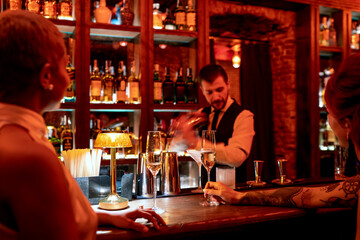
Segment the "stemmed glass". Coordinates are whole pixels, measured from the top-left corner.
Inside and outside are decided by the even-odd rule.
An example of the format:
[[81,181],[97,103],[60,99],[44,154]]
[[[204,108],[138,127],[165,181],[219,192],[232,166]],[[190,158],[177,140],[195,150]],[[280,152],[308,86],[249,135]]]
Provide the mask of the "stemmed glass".
[[146,165],[148,169],[149,169],[153,176],[153,184],[154,198],[153,205],[152,209],[157,213],[160,214],[166,211],[156,206],[156,202],[157,186],[156,176],[161,168],[162,164],[161,152],[162,152],[161,132],[159,131],[148,131],[147,137],[146,154]]
[[[204,167],[206,168],[208,177],[208,181],[210,181],[210,172],[213,167],[215,164],[216,147],[215,130],[204,130],[202,131],[201,152],[201,161]],[[206,206],[216,206],[220,204],[212,197],[213,196],[208,195],[206,201],[202,203],[201,204],[201,205]]]
[[201,157],[201,152],[200,150],[192,149],[188,149],[187,152],[190,156],[194,159],[198,166],[199,175],[198,180],[198,188],[192,191],[194,193],[203,193],[203,191],[201,185],[201,164],[202,166]]

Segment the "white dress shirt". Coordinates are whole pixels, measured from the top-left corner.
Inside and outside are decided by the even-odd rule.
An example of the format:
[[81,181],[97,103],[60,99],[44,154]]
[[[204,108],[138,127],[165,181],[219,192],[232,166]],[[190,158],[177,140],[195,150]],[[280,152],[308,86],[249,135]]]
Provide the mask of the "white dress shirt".
[[[216,159],[218,163],[227,165],[233,167],[239,167],[248,157],[250,153],[253,139],[254,134],[255,136],[254,125],[254,121],[253,114],[248,110],[244,109],[237,117],[234,123],[232,136],[228,139],[228,145],[221,143],[216,143]],[[234,101],[232,98],[228,97],[225,107],[221,110],[218,117],[217,128],[224,114],[228,109]],[[212,122],[215,114],[215,110],[212,106],[211,111],[209,118],[208,129],[211,130]],[[201,148],[201,141],[199,139],[197,148]],[[202,109],[198,110],[202,112]]]

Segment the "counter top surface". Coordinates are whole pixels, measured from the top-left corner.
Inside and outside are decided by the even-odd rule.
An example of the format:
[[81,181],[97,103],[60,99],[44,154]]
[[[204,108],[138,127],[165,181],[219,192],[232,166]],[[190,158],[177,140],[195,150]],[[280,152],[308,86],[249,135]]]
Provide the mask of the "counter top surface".
[[[167,226],[158,231],[153,229],[146,233],[138,233],[134,231],[120,229],[104,226],[99,228],[97,235],[97,239],[117,239],[158,238],[167,238],[171,236],[178,238],[182,234],[195,234],[210,230],[215,231],[234,228],[239,229],[243,227],[260,223],[275,221],[301,218],[308,215],[315,215],[327,214],[332,212],[347,211],[347,209],[330,209],[308,210],[296,208],[271,207],[259,206],[238,206],[227,204],[214,207],[204,207],[199,204],[205,199],[202,194],[172,197],[166,197],[157,199],[157,206],[167,211],[160,216],[166,221]],[[129,208],[121,211],[126,211],[133,210],[141,206],[145,208],[151,208],[153,203],[153,199],[143,199],[139,200],[134,200],[129,202]],[[99,211],[98,207],[95,205],[92,207]]]

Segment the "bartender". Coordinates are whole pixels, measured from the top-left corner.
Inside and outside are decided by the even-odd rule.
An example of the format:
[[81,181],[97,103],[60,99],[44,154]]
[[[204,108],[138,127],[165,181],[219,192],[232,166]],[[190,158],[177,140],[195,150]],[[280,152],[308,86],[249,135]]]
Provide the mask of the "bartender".
[[[241,182],[246,182],[246,164],[244,164],[250,153],[253,137],[255,134],[253,113],[245,109],[229,96],[230,85],[227,74],[223,68],[219,65],[212,64],[204,66],[201,70],[198,77],[203,94],[210,106],[198,110],[208,116],[208,124],[200,130],[216,130],[216,164],[211,172],[210,181],[216,181],[216,172],[215,168],[221,166],[236,168],[237,179]],[[186,124],[178,124],[182,128],[183,136],[183,141],[187,141],[189,148],[201,149],[201,139],[194,134],[192,129]],[[202,184],[206,184],[206,170],[202,174],[203,179]]]

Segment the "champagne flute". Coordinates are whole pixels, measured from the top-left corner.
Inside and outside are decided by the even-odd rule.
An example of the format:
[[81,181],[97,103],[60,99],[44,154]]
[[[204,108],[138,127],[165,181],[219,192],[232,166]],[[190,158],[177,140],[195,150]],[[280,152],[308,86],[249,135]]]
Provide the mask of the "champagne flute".
[[153,193],[154,198],[153,205],[152,209],[157,213],[160,214],[166,211],[156,206],[157,183],[156,178],[156,177],[158,173],[161,168],[162,162],[161,154],[162,150],[161,133],[160,131],[148,131],[147,137],[146,154],[146,165],[148,169],[149,169],[153,176],[153,186],[154,195]]
[[[201,161],[204,167],[206,168],[208,177],[208,181],[210,181],[210,172],[213,167],[215,164],[216,147],[215,130],[203,130],[202,132],[201,153]],[[220,204],[212,197],[213,196],[208,195],[206,201],[202,203],[201,204],[201,205],[206,206],[216,206]]]
[[198,188],[192,191],[194,193],[203,193],[203,190],[201,186],[201,168],[202,164],[201,159],[201,151],[199,150],[192,149],[188,149],[187,152],[195,161],[197,163],[198,167],[199,174],[198,179]]

